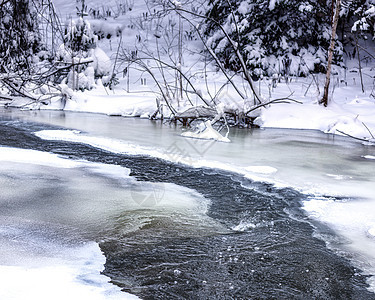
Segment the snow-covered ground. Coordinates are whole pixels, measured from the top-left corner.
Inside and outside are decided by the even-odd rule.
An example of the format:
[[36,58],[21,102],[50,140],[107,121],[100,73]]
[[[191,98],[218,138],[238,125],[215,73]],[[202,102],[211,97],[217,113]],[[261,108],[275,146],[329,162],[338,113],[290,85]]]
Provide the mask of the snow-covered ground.
[[[256,123],[263,127],[313,129],[336,134],[347,134],[360,138],[373,140],[375,133],[375,103],[374,80],[375,72],[368,61],[362,61],[364,92],[362,92],[360,75],[357,61],[347,61],[348,70],[334,68],[331,82],[330,103],[327,108],[318,104],[323,91],[324,75],[317,75],[304,78],[269,78],[265,78],[255,83],[264,101],[288,96],[303,103],[274,104],[262,109],[261,114]],[[55,99],[50,105],[32,104],[27,107],[45,109],[64,109],[70,111],[101,113],[110,115],[148,117],[157,110],[156,98],[160,96],[157,86],[149,74],[129,67],[126,75],[119,72],[127,67],[117,61],[117,68],[119,84],[112,90],[103,86],[100,79],[91,91],[70,91],[71,95],[64,107],[59,99]],[[87,17],[93,29],[99,29],[107,35],[111,34],[111,39],[103,38],[97,44],[110,57],[113,65],[118,48],[129,53],[136,50],[144,51],[145,47],[154,54],[156,47],[166,47],[167,40],[155,38],[158,26],[166,30],[171,29],[166,23],[176,21],[170,18],[151,21],[147,17],[152,7],[146,5],[146,1],[124,1],[120,9],[118,1],[109,1],[104,4],[98,0],[86,1],[88,10],[98,9],[101,15],[110,10],[113,17],[98,18]],[[223,74],[219,73],[213,65],[206,66],[200,53],[204,46],[198,41],[190,41],[185,37],[181,69],[188,74],[198,90],[208,99],[207,86],[214,95],[226,80]],[[243,100],[227,85],[218,95],[218,99],[224,106],[242,110],[252,99]],[[63,21],[76,17],[76,4],[74,0],[66,1],[56,0],[55,5]],[[179,111],[183,111],[192,104],[202,104],[196,95],[189,99],[174,100],[173,106]],[[239,86],[243,86],[243,80],[238,76],[233,77]],[[12,103],[17,106],[25,103],[21,98]],[[168,117],[170,112],[164,103],[164,116]],[[168,55],[164,55],[160,59],[170,62]],[[122,32],[122,37],[115,35],[120,28]],[[174,73],[168,75],[173,79]],[[131,9],[124,9],[130,5]]]

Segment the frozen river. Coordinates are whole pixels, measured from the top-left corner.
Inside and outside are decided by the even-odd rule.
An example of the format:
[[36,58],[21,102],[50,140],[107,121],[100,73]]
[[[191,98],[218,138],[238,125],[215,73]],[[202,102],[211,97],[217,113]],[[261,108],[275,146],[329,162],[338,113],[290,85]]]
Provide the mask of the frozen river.
[[79,295],[100,299],[132,297],[119,290],[144,298],[276,298],[375,299],[375,283],[372,276],[375,272],[375,147],[363,145],[353,140],[312,131],[266,129],[260,130],[231,129],[229,136],[231,143],[199,140],[181,137],[182,128],[147,120],[78,113],[59,112],[0,110],[0,254],[0,276],[5,285],[0,285],[0,298],[22,299],[22,290],[14,291],[21,281],[30,282],[25,288],[26,295],[47,299],[53,294],[56,299]]

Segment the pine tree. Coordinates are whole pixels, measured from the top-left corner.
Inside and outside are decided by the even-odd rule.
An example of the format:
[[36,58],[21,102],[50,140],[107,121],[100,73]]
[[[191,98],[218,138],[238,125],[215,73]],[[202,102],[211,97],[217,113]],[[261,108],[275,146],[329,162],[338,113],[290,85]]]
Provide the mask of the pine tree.
[[97,45],[98,38],[92,30],[89,22],[83,18],[84,14],[80,11],[78,14],[80,17],[74,20],[70,20],[66,25],[64,32],[64,40],[57,53],[56,63],[65,66],[70,66],[68,73],[58,74],[61,77],[56,79],[57,82],[63,82],[67,84],[70,89],[77,90],[93,89],[95,83],[95,79],[100,78],[104,80],[103,84],[107,84],[111,78],[108,78],[111,66],[110,59]]
[[0,9],[0,73],[18,71],[16,70],[30,71],[30,62],[32,55],[36,53],[39,49],[40,45],[36,15],[28,0],[10,0],[2,3]]
[[[238,44],[244,55],[248,67],[254,77],[263,75],[270,76],[274,74],[283,75],[306,75],[311,72],[325,71],[327,57],[326,53],[330,43],[330,33],[331,9],[326,0],[307,0],[303,1],[295,0],[229,0],[225,1],[219,0],[211,0],[206,27],[206,34],[210,36],[209,42],[219,58],[224,62],[226,67],[236,71],[240,68],[238,62],[233,54],[233,50],[224,36],[218,29],[218,25],[212,19],[219,21],[231,36]],[[336,63],[340,60],[341,53],[336,51],[335,55]]]
[[370,34],[375,38],[375,5],[374,1],[368,0],[352,0],[347,3],[342,4],[344,5],[346,15],[349,19],[350,17],[354,19],[354,23],[352,27],[352,31],[357,32],[361,34]]
[[91,89],[94,83],[94,69],[88,65],[92,61],[92,52],[91,50],[96,48],[97,38],[92,31],[89,22],[80,17],[78,19],[72,20],[66,25],[64,33],[64,40],[57,54],[57,63],[60,63],[64,66],[71,65],[68,74],[61,74],[70,88],[74,90],[82,89]]

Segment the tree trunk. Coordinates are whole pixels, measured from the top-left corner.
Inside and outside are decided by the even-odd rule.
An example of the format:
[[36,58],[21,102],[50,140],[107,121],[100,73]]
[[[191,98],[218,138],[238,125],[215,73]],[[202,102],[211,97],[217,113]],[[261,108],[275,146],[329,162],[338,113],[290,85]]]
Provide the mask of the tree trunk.
[[329,50],[328,51],[328,57],[327,64],[326,79],[324,89],[324,93],[322,98],[319,103],[324,105],[326,107],[328,104],[328,96],[330,81],[331,69],[333,54],[335,43],[336,31],[339,17],[340,7],[341,0],[336,0],[336,6],[335,13],[332,26],[332,32]]

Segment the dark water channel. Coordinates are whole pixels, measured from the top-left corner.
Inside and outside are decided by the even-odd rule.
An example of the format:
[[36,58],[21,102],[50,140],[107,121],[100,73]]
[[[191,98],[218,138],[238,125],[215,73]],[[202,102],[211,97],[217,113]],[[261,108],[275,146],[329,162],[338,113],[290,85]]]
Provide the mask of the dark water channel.
[[[123,166],[132,170],[130,175],[141,181],[171,183],[197,191],[210,201],[207,214],[215,226],[185,215],[154,214],[152,206],[141,207],[129,213],[119,210],[111,226],[103,226],[103,230],[89,233],[87,238],[97,240],[106,258],[104,274],[124,290],[145,299],[375,299],[375,295],[366,289],[366,278],[346,260],[327,248],[323,241],[314,237],[314,229],[300,208],[301,202],[306,196],[289,188],[278,189],[269,184],[254,182],[237,175],[213,169],[195,169],[148,157],[120,155],[108,152],[78,143],[73,143],[41,140],[32,133],[44,129],[54,129],[55,127],[34,123],[20,122],[0,117],[0,145],[5,146],[51,152],[70,158]],[[136,230],[128,231],[122,229],[134,218],[147,218],[147,223]],[[332,234],[327,228],[321,227],[328,234]]]

